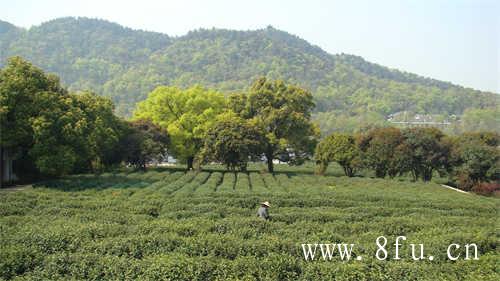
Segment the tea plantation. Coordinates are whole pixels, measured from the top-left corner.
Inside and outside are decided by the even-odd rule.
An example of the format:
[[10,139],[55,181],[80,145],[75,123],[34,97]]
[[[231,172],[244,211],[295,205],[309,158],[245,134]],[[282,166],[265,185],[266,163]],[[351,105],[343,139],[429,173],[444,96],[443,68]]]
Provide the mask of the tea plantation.
[[[93,175],[79,175],[36,184],[34,188],[21,191],[0,191],[0,279],[7,280],[384,280],[500,280],[498,241],[498,199],[454,192],[434,183],[413,183],[409,181],[333,176],[319,177],[296,170],[282,169],[274,175],[253,170],[248,173],[229,174],[216,166],[198,173],[172,168],[155,169],[144,172],[122,172]],[[354,243],[353,257],[363,256],[361,260],[342,261],[337,254],[331,261],[305,261],[301,243]],[[381,235],[387,237],[388,260],[380,261],[374,258],[378,248],[374,240]],[[409,244],[424,244],[426,257],[432,254],[435,260],[413,261]],[[255,215],[261,201],[271,201],[271,221],[264,221]],[[479,260],[464,260],[463,244],[477,243]],[[400,248],[401,260],[394,260],[394,238],[400,235],[408,237]],[[449,260],[445,251],[452,242],[463,246],[454,253],[462,255],[455,261]]]

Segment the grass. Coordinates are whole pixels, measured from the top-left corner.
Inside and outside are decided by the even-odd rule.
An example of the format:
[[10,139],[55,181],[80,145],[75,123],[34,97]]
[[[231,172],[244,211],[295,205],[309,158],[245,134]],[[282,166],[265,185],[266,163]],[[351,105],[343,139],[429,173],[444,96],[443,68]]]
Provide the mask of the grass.
[[[176,168],[158,169],[145,172],[126,171],[99,175],[80,175],[38,184],[33,189],[11,192],[0,192],[0,279],[10,280],[314,280],[498,280],[498,199],[458,193],[433,183],[414,183],[401,179],[344,178],[335,167],[326,177],[313,176],[309,166],[288,168],[280,164],[275,175],[261,172],[260,165],[252,165],[247,173],[229,173],[214,165],[200,173],[185,173]],[[331,261],[304,261],[300,243],[329,243],[355,243],[354,256],[363,256],[363,261],[340,261],[338,257]],[[447,260],[446,250],[449,243],[477,243],[479,250],[479,260]],[[435,256],[434,261],[412,261],[408,243],[424,243],[426,254]],[[382,235],[388,238],[390,259],[378,262],[374,256],[377,250],[375,239]],[[260,201],[271,201],[271,221],[263,221],[255,216]],[[392,260],[394,248],[393,241],[398,234],[407,236],[399,261]]]

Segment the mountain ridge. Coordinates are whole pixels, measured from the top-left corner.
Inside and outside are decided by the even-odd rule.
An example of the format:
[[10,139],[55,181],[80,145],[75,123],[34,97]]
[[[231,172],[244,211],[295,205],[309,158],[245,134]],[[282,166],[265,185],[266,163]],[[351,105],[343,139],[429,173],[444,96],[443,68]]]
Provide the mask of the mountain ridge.
[[[486,92],[491,92],[476,89],[464,86],[448,81],[444,81],[402,70],[397,68],[387,67],[377,63],[369,62],[361,56],[352,54],[344,53],[343,52],[334,54],[328,52],[324,50],[319,46],[311,43],[300,37],[282,30],[277,29],[270,25],[266,27],[252,30],[237,30],[222,28],[198,28],[187,32],[186,34],[177,36],[171,36],[166,33],[141,29],[137,29],[121,25],[117,23],[103,19],[98,18],[80,17],[62,17],[43,22],[40,24],[27,28],[19,27],[6,21],[0,20],[0,34],[6,31],[3,29],[12,29],[14,28],[20,31],[26,31],[43,26],[49,25],[55,22],[64,22],[68,20],[85,21],[96,21],[110,26],[117,27],[133,32],[141,32],[162,35],[169,39],[173,39],[194,37],[198,34],[202,34],[207,31],[212,32],[226,31],[227,32],[239,32],[244,33],[255,32],[259,32],[267,30],[273,30],[278,33],[283,33],[304,42],[311,47],[318,50],[326,55],[347,58],[350,60],[362,61],[362,63],[367,63],[376,67],[380,67],[387,68],[387,72],[397,72],[408,75],[413,76],[420,79],[431,80],[442,85],[447,84],[447,87],[441,86],[447,88],[451,86],[462,87],[468,89]],[[391,78],[389,77],[380,77],[383,78]]]
[[132,29],[106,20],[86,18],[65,17],[48,21],[28,29],[19,28],[5,21],[0,21],[0,65],[4,65],[8,56],[21,55],[46,70],[60,75],[64,84],[74,91],[89,89],[113,99],[120,115],[129,116],[136,102],[143,100],[154,87],[165,84],[183,87],[196,84],[215,88],[228,93],[246,90],[252,81],[260,76],[286,80],[312,90],[317,105],[316,112],[357,116],[369,112],[376,114],[380,120],[392,113],[400,111],[408,111],[419,113],[440,114],[444,116],[463,114],[469,108],[481,109],[496,106],[500,95],[490,92],[481,91],[372,63],[359,56],[347,54],[331,54],[297,36],[270,26],[261,29],[244,31],[225,29],[196,29],[182,36],[172,37],[163,33]]

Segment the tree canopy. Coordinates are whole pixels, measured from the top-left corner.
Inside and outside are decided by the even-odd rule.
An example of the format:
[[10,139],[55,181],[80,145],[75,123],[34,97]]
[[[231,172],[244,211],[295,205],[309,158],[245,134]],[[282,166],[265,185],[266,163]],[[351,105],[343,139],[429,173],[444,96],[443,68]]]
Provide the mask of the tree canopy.
[[224,96],[220,93],[213,90],[208,90],[200,86],[195,86],[185,90],[175,87],[160,86],[150,93],[145,101],[138,104],[133,118],[136,120],[140,119],[149,120],[167,130],[170,136],[171,146],[171,152],[178,160],[185,161],[189,169],[193,169],[193,162],[197,154],[201,150],[207,130],[215,120],[215,117],[222,112],[225,107],[226,102]]
[[155,161],[158,163],[164,160],[168,149],[169,141],[169,136],[166,130],[148,120],[137,120],[128,123],[128,129],[126,135],[122,141],[122,145],[127,148],[126,154],[126,162],[138,168],[145,169],[147,164]]
[[396,176],[404,164],[405,158],[407,151],[404,151],[404,138],[400,129],[388,127],[390,128],[375,128],[359,136],[359,145],[361,152],[361,157],[365,165],[366,166],[371,168],[375,171],[375,175],[382,178],[388,175],[392,177]]
[[446,141],[445,136],[441,131],[435,128],[410,128],[402,131],[404,142],[403,154],[406,158],[402,161],[405,165],[407,171],[411,172],[415,180],[419,178],[425,181],[429,181],[432,179],[434,171],[443,171],[448,167],[450,159],[450,143]]
[[324,174],[330,162],[337,162],[343,169],[346,176],[352,177],[361,166],[360,152],[354,137],[348,134],[334,133],[321,140],[316,147],[314,156],[317,164],[319,164],[319,168],[318,173],[322,175]]
[[498,148],[500,141],[500,135],[492,133],[465,133],[453,139],[452,154],[452,177],[459,185],[463,190],[470,190],[482,182],[497,181],[500,179],[500,152]]
[[265,138],[263,151],[267,161],[269,172],[273,172],[273,160],[276,159],[293,164],[300,163],[309,156],[313,152],[316,140],[319,135],[319,130],[310,121],[312,110],[314,106],[311,93],[306,90],[294,85],[288,84],[280,80],[269,80],[263,77],[254,82],[247,96],[240,95],[233,97],[230,101],[230,107],[244,118],[249,119],[263,130]]
[[110,100],[91,93],[70,94],[62,88],[57,77],[53,75],[47,75],[40,69],[19,57],[14,57],[9,62],[0,72],[0,90],[1,150],[8,150],[17,155],[18,165],[22,165],[25,171],[31,166],[42,174],[51,175],[67,174],[72,172],[95,171],[121,161],[117,152],[119,148],[118,144],[123,132],[122,121],[113,114],[113,106]]
[[255,160],[259,161],[263,151],[263,145],[264,137],[261,129],[250,122],[238,116],[232,110],[217,116],[217,120],[210,128],[205,139],[204,147],[201,156],[205,161],[210,161],[224,163],[230,171],[238,170],[245,171],[249,160]]

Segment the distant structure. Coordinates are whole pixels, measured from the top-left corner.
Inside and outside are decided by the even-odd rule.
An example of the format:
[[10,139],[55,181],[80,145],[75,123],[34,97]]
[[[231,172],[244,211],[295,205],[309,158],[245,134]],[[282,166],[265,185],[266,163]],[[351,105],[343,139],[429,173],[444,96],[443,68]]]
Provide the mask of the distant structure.
[[[432,127],[445,128],[453,123],[447,120],[436,120],[439,119],[443,119],[435,115],[427,114],[412,114],[406,111],[403,111],[392,114],[388,116],[387,121],[397,126],[408,127]],[[450,119],[456,119],[456,116],[452,115]]]

